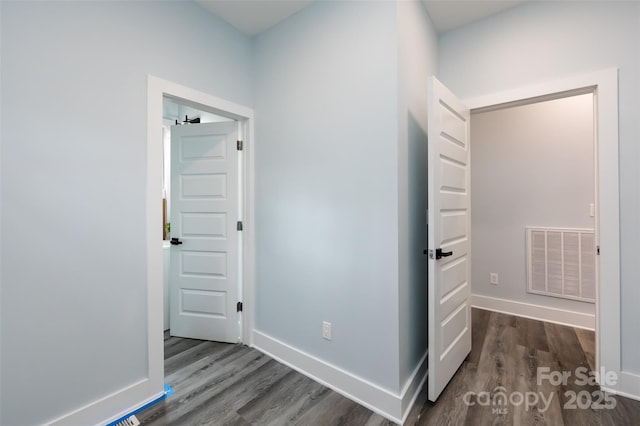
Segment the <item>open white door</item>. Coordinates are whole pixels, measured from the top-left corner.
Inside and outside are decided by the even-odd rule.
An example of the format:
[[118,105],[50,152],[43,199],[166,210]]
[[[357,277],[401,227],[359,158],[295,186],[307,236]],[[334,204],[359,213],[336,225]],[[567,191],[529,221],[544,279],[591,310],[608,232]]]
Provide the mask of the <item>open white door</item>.
[[171,133],[171,227],[170,334],[175,336],[234,343],[238,341],[237,308],[238,252],[237,248],[238,192],[238,166],[236,145],[238,124],[234,122],[213,123],[173,126]]
[[435,401],[471,350],[470,268],[470,153],[469,149],[470,119],[469,109],[435,78],[431,77],[429,81],[428,138],[428,222],[429,261],[428,306],[429,312],[428,399]]

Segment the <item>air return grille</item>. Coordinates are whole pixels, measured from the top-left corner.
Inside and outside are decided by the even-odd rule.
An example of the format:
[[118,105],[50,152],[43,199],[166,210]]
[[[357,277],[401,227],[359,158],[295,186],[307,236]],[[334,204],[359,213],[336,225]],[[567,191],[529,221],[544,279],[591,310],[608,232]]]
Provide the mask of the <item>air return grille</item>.
[[141,424],[140,422],[135,415],[131,415],[131,416],[115,424],[115,426],[138,426]]
[[527,226],[526,230],[527,256],[527,292],[590,302],[595,302],[595,270],[596,252],[595,235],[593,229],[532,228]]

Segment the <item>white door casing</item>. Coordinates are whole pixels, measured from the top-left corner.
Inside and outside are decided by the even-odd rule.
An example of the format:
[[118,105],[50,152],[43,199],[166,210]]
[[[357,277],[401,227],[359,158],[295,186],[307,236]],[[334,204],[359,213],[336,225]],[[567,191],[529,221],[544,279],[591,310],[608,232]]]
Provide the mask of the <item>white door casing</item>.
[[594,106],[596,145],[596,238],[600,251],[597,263],[596,318],[595,335],[596,345],[595,368],[598,372],[603,368],[618,375],[619,379],[616,383],[600,383],[603,390],[614,393],[637,395],[640,388],[640,382],[637,375],[623,371],[621,363],[621,331],[620,312],[621,308],[620,247],[619,129],[618,92],[618,68],[610,68],[583,74],[574,74],[560,79],[542,82],[506,91],[465,99],[464,103],[476,112],[589,93],[594,93]]
[[[470,110],[433,76],[429,78],[428,143],[428,229],[429,257],[428,308],[429,312],[428,397],[430,401],[435,401],[471,350],[470,263],[470,137]],[[442,253],[442,258],[435,251],[439,249]]]
[[238,165],[236,145],[238,124],[234,121],[173,126],[171,133],[171,238],[178,238],[182,244],[171,246],[170,315],[170,334],[176,336],[233,343],[238,341],[237,313],[238,249],[237,225],[238,215]]

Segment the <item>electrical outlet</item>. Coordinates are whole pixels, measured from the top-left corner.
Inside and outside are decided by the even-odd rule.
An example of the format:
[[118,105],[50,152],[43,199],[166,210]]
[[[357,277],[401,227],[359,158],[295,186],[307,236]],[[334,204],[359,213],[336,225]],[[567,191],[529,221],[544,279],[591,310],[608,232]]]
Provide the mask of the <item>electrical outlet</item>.
[[497,285],[499,282],[498,274],[496,273],[490,273],[490,283],[494,285]]
[[332,327],[331,323],[327,322],[328,321],[323,321],[322,324],[322,337],[327,340],[331,340],[331,331],[332,333],[331,327]]

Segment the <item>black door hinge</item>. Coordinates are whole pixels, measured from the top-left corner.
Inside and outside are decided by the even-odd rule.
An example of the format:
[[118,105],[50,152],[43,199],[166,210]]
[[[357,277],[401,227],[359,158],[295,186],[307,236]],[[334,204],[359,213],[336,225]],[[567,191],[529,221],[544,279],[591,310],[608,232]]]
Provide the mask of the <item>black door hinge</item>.
[[243,141],[239,140],[237,142],[237,149],[238,151],[242,151],[243,149]]
[[600,255],[600,246],[598,246],[600,245],[596,246],[597,255]]
[[238,221],[237,224],[237,231],[243,231],[243,223],[242,221]]
[[243,310],[243,303],[239,301],[238,303],[237,301],[237,312],[242,312]]

